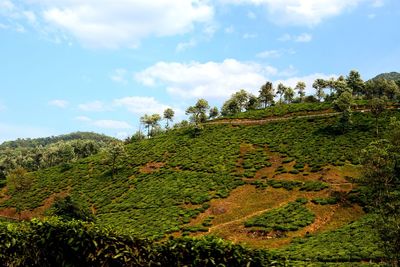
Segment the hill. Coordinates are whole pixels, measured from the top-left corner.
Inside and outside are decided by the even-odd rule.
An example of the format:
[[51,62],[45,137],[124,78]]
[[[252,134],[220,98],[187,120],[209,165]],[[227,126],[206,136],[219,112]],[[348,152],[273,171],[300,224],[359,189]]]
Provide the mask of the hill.
[[99,134],[87,132],[76,132],[70,134],[43,138],[31,139],[18,139],[14,141],[9,141],[5,142],[0,145],[0,187],[5,184],[5,179],[7,174],[19,167],[29,171],[35,171],[40,169],[74,161],[97,153],[102,149],[108,147],[112,142],[121,142],[111,137]]
[[30,139],[31,138],[23,139],[18,139],[14,141],[6,141],[0,144],[0,151],[9,148],[34,148],[40,146],[45,146],[62,141],[84,140],[99,141],[108,143],[116,140],[116,139],[108,136],[91,132],[76,132],[72,133],[63,135],[40,138]]
[[400,73],[396,72],[390,72],[388,73],[383,73],[378,75],[371,79],[372,80],[380,79],[382,78],[387,80],[400,81]]
[[[338,115],[327,111],[318,116],[298,116],[284,117],[280,120],[244,125],[230,123],[205,125],[203,130],[199,133],[190,128],[175,129],[150,139],[136,141],[125,146],[115,157],[114,168],[112,153],[104,152],[73,162],[39,170],[28,174],[33,183],[26,191],[16,191],[7,187],[2,190],[0,197],[0,214],[7,217],[28,218],[43,216],[57,198],[69,195],[95,214],[97,224],[142,237],[161,239],[167,237],[215,235],[256,248],[276,249],[276,255],[301,260],[302,256],[319,261],[345,261],[378,260],[382,253],[373,230],[369,227],[362,206],[349,200],[356,190],[356,181],[360,173],[359,159],[360,151],[374,140],[374,118],[367,112],[354,112],[352,128],[344,133],[337,129]],[[389,110],[379,119],[384,134],[390,116],[400,117],[400,112]],[[341,244],[326,248],[326,242]]]
[[[361,206],[350,199],[357,187],[354,183],[360,175],[359,159],[360,151],[374,140],[374,118],[367,112],[356,112],[353,117],[353,127],[343,134],[336,126],[338,119],[337,114],[326,114],[322,116],[292,116],[285,119],[247,125],[231,123],[206,125],[200,133],[189,127],[172,130],[150,139],[135,141],[116,153],[103,152],[69,163],[38,170],[27,175],[33,182],[25,191],[16,191],[7,187],[0,192],[0,214],[6,217],[27,218],[44,216],[56,198],[69,195],[95,214],[97,225],[109,226],[118,231],[142,237],[161,239],[167,237],[215,235],[256,248],[275,249],[275,254],[295,260],[313,259],[317,261],[345,261],[378,260],[382,255],[376,235],[367,223],[370,218],[366,217]],[[400,117],[399,112],[389,110],[379,119],[383,134],[387,129],[389,118],[393,116]],[[326,243],[335,244],[341,244],[327,247]]]

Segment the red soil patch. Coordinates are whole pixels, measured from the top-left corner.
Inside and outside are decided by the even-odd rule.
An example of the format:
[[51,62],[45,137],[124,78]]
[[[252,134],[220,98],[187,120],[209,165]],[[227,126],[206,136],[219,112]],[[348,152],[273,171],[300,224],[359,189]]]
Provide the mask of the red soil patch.
[[147,174],[152,173],[157,171],[164,166],[165,166],[165,163],[161,162],[150,162],[141,167],[139,171],[143,174]]
[[40,217],[39,218],[43,216],[45,211],[51,207],[57,197],[64,197],[68,195],[68,191],[64,191],[66,192],[56,193],[52,194],[51,196],[44,200],[42,206],[38,207],[33,210],[28,210],[22,211],[19,215],[18,213],[16,209],[17,208],[5,208],[0,210],[0,217],[2,217],[19,220],[28,220],[36,217]]

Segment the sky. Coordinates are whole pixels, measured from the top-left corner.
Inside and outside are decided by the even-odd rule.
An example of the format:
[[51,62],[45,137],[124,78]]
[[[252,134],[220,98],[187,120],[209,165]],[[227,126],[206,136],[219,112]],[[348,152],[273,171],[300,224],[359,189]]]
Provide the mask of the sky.
[[294,86],[300,80],[306,82],[308,94],[314,94],[311,84],[317,78],[336,77],[355,69],[367,80],[382,72],[400,71],[400,0],[151,0],[0,0],[0,141],[56,135],[77,131],[93,131],[124,139],[138,130],[140,118],[145,114],[162,113],[168,106],[176,111],[175,122],[186,118],[185,109],[201,98],[208,100],[211,106],[219,107],[236,91],[244,89],[255,94],[266,81]]

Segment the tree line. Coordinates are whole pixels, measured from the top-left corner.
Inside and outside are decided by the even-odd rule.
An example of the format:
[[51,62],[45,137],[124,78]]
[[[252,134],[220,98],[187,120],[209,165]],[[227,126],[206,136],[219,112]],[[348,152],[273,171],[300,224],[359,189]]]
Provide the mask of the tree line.
[[[372,113],[375,118],[376,130],[376,135],[379,135],[378,123],[378,119],[380,115],[385,109],[388,103],[393,102],[398,102],[400,98],[400,80],[395,81],[386,79],[382,77],[369,80],[365,82],[358,71],[352,69],[346,77],[342,75],[337,78],[323,79],[319,78],[314,81],[312,85],[314,92],[312,95],[306,95],[306,91],[307,87],[305,81],[299,81],[294,88],[279,82],[275,87],[272,82],[268,81],[259,88],[258,95],[255,95],[242,89],[235,93],[227,100],[223,104],[220,111],[216,106],[211,108],[207,100],[203,99],[199,99],[194,105],[186,108],[186,115],[189,115],[189,120],[184,120],[178,123],[174,124],[172,128],[179,128],[194,125],[196,129],[201,128],[201,124],[208,120],[216,118],[220,116],[231,116],[241,112],[260,109],[264,109],[271,106],[295,103],[306,103],[329,102],[336,111],[342,113],[338,123],[343,132],[351,125],[352,108],[355,104],[355,100],[366,100]],[[164,131],[160,124],[163,119],[166,123],[165,130],[169,130],[173,121],[175,113],[170,107],[164,111],[163,116],[156,114],[149,115],[147,114],[140,118],[141,125],[145,127],[145,134],[140,130],[126,140],[127,143],[138,140],[154,136]]]

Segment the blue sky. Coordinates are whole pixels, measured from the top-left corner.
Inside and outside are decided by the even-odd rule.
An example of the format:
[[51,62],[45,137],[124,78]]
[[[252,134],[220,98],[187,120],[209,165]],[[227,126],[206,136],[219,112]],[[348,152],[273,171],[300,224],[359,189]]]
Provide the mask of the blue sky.
[[22,138],[54,135],[77,131],[94,131],[122,138],[135,132],[139,126],[139,117],[145,114],[159,113],[171,106],[176,112],[176,121],[185,118],[184,111],[200,97],[219,107],[234,92],[243,88],[255,94],[266,80],[293,85],[300,80],[307,82],[308,92],[312,93],[311,83],[316,78],[326,78],[348,73],[352,69],[358,69],[365,80],[382,72],[400,71],[400,1],[396,0],[156,0],[149,1],[138,0],[0,0],[0,141]]

